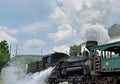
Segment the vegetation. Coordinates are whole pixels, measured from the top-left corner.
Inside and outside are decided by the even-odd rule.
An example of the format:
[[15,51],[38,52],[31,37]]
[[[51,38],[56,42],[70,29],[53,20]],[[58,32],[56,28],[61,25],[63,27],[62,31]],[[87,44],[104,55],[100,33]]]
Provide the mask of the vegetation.
[[4,40],[0,42],[0,73],[2,69],[6,63],[10,60],[10,56],[9,49],[7,41]]
[[120,24],[115,24],[111,26],[108,32],[108,33],[110,36],[111,37],[120,36]]
[[70,46],[70,51],[79,52],[81,52],[81,45],[72,45],[74,46]]
[[83,44],[84,46],[84,43],[80,43],[82,44],[70,46],[70,54],[76,54],[74,53],[79,54],[81,53],[81,48]]
[[9,61],[14,62],[19,62],[23,64],[25,64],[37,61],[41,61],[42,59],[43,58],[39,55],[18,55],[14,57]]
[[2,76],[0,72],[0,84],[4,84],[2,82]]

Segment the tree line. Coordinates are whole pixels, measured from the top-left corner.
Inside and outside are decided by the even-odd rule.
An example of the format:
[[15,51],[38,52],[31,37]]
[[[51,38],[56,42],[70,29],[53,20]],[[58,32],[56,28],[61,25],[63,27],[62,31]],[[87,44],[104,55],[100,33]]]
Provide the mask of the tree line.
[[[2,69],[6,64],[7,64],[10,59],[10,53],[8,44],[6,40],[4,40],[0,42],[0,73]],[[70,52],[74,52],[79,53],[81,52],[81,47],[83,43],[82,44],[76,45],[74,45],[70,46]]]
[[7,64],[10,59],[10,53],[8,44],[6,40],[4,40],[0,42],[0,73],[2,69],[6,64]]

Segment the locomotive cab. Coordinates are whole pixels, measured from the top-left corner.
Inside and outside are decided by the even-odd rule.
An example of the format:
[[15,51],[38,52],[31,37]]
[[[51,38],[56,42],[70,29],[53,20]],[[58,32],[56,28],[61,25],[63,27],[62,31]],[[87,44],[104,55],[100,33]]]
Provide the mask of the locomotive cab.
[[63,53],[57,52],[54,53],[46,55],[45,54],[42,58],[43,65],[43,69],[45,69],[49,67],[53,66],[53,67],[57,65],[55,64],[59,63],[57,62],[61,60],[69,57],[68,55]]

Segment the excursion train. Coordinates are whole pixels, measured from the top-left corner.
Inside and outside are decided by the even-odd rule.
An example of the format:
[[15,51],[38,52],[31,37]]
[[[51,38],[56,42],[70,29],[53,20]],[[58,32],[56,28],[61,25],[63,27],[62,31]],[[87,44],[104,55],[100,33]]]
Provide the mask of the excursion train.
[[[42,61],[28,64],[28,72],[34,72],[43,70],[51,66],[55,66],[54,70],[53,70],[51,75],[48,80],[47,80],[49,84],[58,84],[58,83],[67,81],[70,84],[120,84],[120,42],[117,42],[100,45],[95,41],[88,41],[87,40],[86,45],[87,50],[84,50],[82,54],[76,55],[72,55],[70,56],[64,53],[61,53],[57,52],[47,55],[46,55],[42,57]],[[31,66],[34,66],[34,68],[31,68]]]

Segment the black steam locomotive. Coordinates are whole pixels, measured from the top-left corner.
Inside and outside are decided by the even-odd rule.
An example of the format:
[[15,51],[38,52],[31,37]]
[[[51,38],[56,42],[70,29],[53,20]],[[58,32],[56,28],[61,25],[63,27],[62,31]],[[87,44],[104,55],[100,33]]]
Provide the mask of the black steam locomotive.
[[[89,59],[89,53],[88,51],[84,51],[83,53],[78,55],[74,53],[75,54],[69,54],[71,55],[66,58],[61,60],[58,60],[57,65],[56,63],[56,67],[53,72],[48,81],[52,84],[52,83],[57,84],[57,83],[67,81],[68,83],[75,84],[83,84],[81,83],[86,84],[89,82],[89,83],[91,82],[86,80],[90,80],[87,78],[90,78],[91,72],[91,64],[92,62],[90,57]],[[97,46],[97,42],[95,41],[90,41],[86,43],[86,47],[89,49],[90,47]]]
[[[28,69],[28,72],[34,72],[43,70],[51,66],[55,66],[55,68],[52,73],[48,80],[47,79],[48,83],[52,84],[56,84],[60,82],[64,82],[66,81],[70,84],[70,83],[73,84],[119,84],[120,68],[120,42],[117,42],[103,45],[99,46],[98,45],[96,41],[87,41],[86,44],[87,51],[83,51],[83,53],[78,55],[72,55],[70,56],[66,54],[57,52],[47,55],[43,56],[42,61],[38,62],[31,64],[29,64]],[[33,65],[34,64],[35,64],[35,67],[31,69],[29,66]],[[118,57],[117,55],[118,53]]]

